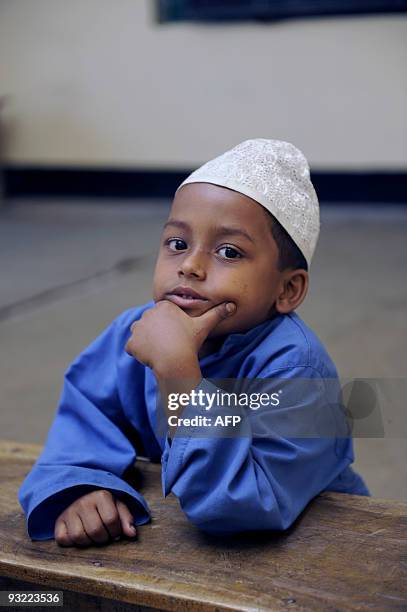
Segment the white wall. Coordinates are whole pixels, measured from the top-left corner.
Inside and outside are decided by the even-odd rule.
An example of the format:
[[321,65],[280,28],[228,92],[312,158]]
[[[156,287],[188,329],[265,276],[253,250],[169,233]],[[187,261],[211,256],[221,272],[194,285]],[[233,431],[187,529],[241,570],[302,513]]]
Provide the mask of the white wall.
[[289,140],[300,146],[316,168],[407,168],[407,19],[402,15],[292,21],[274,24],[193,25],[160,25],[154,22],[153,0],[0,0],[0,94],[11,94],[3,117],[6,122],[6,158],[11,162],[41,164],[165,167],[192,167],[249,137],[271,137]]

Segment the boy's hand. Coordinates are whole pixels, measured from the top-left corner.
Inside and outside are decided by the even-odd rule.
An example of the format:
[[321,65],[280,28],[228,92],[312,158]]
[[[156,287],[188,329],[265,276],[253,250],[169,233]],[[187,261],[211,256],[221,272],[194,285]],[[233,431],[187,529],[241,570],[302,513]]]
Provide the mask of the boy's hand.
[[107,490],[96,490],[79,498],[60,514],[55,523],[54,536],[57,543],[62,546],[86,546],[105,543],[112,539],[119,539],[122,535],[133,538],[136,536],[136,528],[132,526],[133,517],[126,505],[119,500],[115,500],[111,493]]
[[[236,306],[231,302],[225,302],[215,306],[199,316],[191,317],[175,304],[168,300],[161,300],[156,303],[154,307],[145,311],[140,319],[132,324],[131,328],[132,334],[125,347],[126,352],[156,371],[167,371],[169,366],[176,376],[177,371],[183,371],[186,365],[197,362],[198,352],[212,329],[221,321],[235,312]],[[231,303],[231,311],[227,310]]]

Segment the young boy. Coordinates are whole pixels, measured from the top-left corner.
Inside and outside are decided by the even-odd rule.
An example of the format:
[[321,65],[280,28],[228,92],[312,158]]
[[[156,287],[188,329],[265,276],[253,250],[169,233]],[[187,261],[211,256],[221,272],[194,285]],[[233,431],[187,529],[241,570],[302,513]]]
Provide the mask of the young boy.
[[[136,450],[130,440],[138,437],[144,455],[153,461],[161,461],[163,494],[175,493],[187,518],[202,530],[215,534],[264,529],[284,530],[289,527],[312,498],[324,490],[370,495],[366,485],[350,466],[354,459],[351,436],[308,436],[307,425],[312,431],[315,416],[333,415],[328,382],[338,382],[336,368],[319,340],[294,311],[307,296],[308,270],[319,233],[319,206],[304,156],[292,145],[281,141],[256,139],[244,142],[193,172],[178,188],[163,233],[153,281],[153,302],[123,312],[67,369],[58,409],[43,451],[19,490],[19,500],[27,516],[28,535],[33,539],[54,539],[63,546],[85,546],[137,535],[135,526],[150,521],[147,502],[126,480],[125,472],[136,460]],[[242,409],[246,416],[233,427],[235,433],[194,435],[191,428],[182,435],[178,418],[193,414],[190,403],[167,419],[167,431],[158,433],[158,397],[169,398],[201,391],[215,396],[218,390],[212,379],[253,379],[264,382],[264,389],[277,398],[282,386],[304,380],[312,382],[280,402],[299,417],[306,435],[294,437],[278,434],[279,410],[268,405],[266,414],[274,416],[276,429],[259,437],[251,427],[255,413]],[[222,405],[200,408],[198,415],[222,414]],[[174,414],[164,400],[166,417]]]

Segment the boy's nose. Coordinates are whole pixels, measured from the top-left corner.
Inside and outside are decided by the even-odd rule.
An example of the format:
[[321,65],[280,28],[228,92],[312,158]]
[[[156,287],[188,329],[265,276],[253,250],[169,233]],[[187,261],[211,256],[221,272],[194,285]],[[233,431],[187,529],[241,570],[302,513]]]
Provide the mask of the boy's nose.
[[178,273],[179,275],[192,276],[199,278],[205,278],[206,274],[204,263],[198,253],[192,254],[184,258],[180,265]]

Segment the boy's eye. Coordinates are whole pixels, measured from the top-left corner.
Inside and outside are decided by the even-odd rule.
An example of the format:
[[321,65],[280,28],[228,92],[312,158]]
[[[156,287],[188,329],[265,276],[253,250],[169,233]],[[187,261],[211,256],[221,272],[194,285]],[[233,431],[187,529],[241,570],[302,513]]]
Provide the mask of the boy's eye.
[[183,240],[175,238],[171,239],[168,239],[166,242],[170,249],[175,251],[176,250],[181,250],[186,248],[186,244],[184,240]]
[[225,246],[220,248],[218,252],[224,251],[225,252],[224,257],[228,259],[232,259],[241,258],[242,256],[237,250],[230,246]]
[[[236,249],[231,246],[226,245],[220,248],[217,252],[221,254],[225,259],[237,259],[243,257]],[[166,240],[165,244],[173,251],[177,251],[184,250],[188,247],[184,240],[177,238],[171,238]]]

